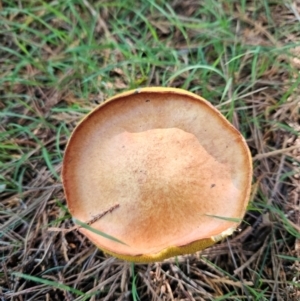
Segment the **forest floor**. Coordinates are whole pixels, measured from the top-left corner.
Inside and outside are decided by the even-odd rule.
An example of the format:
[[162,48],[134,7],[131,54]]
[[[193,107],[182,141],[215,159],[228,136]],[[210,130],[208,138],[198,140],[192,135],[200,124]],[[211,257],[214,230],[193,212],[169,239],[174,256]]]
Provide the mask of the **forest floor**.
[[[300,300],[300,44],[300,1],[271,1],[219,0],[153,1],[114,0],[20,1],[0,0],[0,267],[0,300],[28,301],[57,300],[261,300]],[[254,170],[253,189],[247,213],[238,231],[229,238],[204,251],[151,264],[131,264],[104,254],[77,231],[65,232],[74,225],[67,207],[60,177],[63,153],[71,132],[83,116],[107,98],[119,92],[145,86],[162,86],[183,88],[200,95],[217,107],[244,136],[252,153]],[[62,231],[51,231],[54,227]]]

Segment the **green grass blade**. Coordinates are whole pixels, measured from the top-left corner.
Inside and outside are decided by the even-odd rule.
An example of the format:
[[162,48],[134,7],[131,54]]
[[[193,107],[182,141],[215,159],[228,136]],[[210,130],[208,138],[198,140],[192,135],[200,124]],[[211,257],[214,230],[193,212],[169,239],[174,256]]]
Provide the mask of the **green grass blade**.
[[73,220],[76,224],[80,225],[80,227],[84,228],[92,232],[108,239],[119,243],[128,246],[127,244],[116,238],[103,232],[96,229],[95,229],[87,224],[78,220],[78,219],[73,218]]
[[84,296],[85,294],[81,291],[68,286],[58,282],[53,281],[46,279],[41,278],[34,276],[29,275],[17,272],[13,272],[12,275],[31,281],[32,281],[54,287],[61,290],[71,292],[75,294],[80,296]]
[[242,221],[242,219],[240,218],[235,218],[225,217],[214,215],[205,214],[205,216],[211,217],[219,219],[233,222],[237,223],[241,223]]

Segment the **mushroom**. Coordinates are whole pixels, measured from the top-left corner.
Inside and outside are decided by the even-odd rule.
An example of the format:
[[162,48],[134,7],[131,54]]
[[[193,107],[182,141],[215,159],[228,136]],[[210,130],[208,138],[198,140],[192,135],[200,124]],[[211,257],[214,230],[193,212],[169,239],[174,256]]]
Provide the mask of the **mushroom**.
[[99,235],[87,227],[79,227],[80,231],[102,250],[118,258],[136,262],[149,262],[158,261],[181,254],[193,253],[212,245],[235,231],[244,216],[249,199],[252,175],[252,162],[250,153],[244,138],[225,118],[222,114],[207,101],[199,96],[181,89],[154,87],[129,91],[112,97],[89,113],[77,126],[71,136],[64,155],[62,176],[64,189],[69,210],[74,218],[117,239],[123,243]]

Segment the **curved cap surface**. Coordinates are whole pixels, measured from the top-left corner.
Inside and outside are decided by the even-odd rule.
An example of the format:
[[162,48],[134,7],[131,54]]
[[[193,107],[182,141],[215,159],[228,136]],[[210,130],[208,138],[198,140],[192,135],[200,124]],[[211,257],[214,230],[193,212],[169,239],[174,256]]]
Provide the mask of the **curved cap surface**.
[[79,230],[100,248],[118,257],[134,261],[152,261],[183,253],[188,253],[208,246],[225,236],[232,233],[243,217],[248,203],[252,174],[252,165],[250,153],[243,137],[209,102],[194,94],[180,89],[166,88],[145,88],[119,94],[99,106],[85,117],[75,129],[66,148],[63,164],[63,183],[69,209],[72,216],[98,230],[119,239],[123,244],[101,236],[85,228]]

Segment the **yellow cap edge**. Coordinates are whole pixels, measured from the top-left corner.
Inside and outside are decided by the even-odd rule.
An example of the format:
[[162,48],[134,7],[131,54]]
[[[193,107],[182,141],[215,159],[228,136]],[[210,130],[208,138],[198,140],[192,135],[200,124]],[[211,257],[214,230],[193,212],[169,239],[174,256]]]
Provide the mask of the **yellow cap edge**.
[[125,254],[119,254],[106,249],[102,247],[97,247],[106,253],[120,259],[125,260],[130,262],[141,263],[149,263],[162,261],[165,259],[176,256],[187,254],[191,254],[204,249],[213,245],[217,242],[232,234],[236,228],[229,228],[218,235],[208,238],[199,240],[183,246],[171,246],[159,252],[160,253],[150,254],[136,255],[136,256]]

